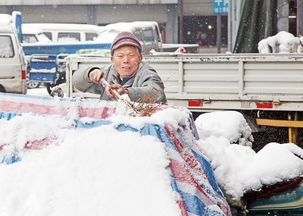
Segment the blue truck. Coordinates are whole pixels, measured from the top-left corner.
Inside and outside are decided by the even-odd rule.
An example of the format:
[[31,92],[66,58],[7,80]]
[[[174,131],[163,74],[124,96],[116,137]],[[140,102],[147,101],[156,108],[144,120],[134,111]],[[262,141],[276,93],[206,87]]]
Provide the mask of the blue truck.
[[111,45],[110,43],[106,44],[87,42],[79,42],[74,44],[68,43],[60,43],[38,44],[22,44],[23,49],[28,61],[28,77],[29,81],[33,81],[39,83],[43,83],[46,85],[48,93],[51,94],[51,88],[62,83],[66,82],[65,75],[65,66],[62,62],[66,56],[70,54],[74,54],[80,52],[89,52],[99,50],[109,50]]
[[109,50],[111,45],[112,44],[106,44],[87,42],[79,42],[74,44],[68,43],[62,43],[54,44],[56,43],[44,44],[23,44],[22,46],[28,62],[28,80],[31,82],[42,83],[46,85],[48,93],[51,94],[51,88],[62,83],[66,82],[65,73],[65,69],[64,58],[70,54],[89,52],[100,50]]
[[51,92],[51,88],[62,83],[66,82],[65,75],[65,65],[62,60],[69,54],[84,53],[90,53],[98,51],[109,51],[111,44],[109,43],[86,42],[66,43],[49,43],[43,44],[39,43],[33,44],[27,43],[23,43],[22,30],[22,16],[20,12],[14,17],[14,21],[18,35],[18,39],[20,40],[25,55],[28,63],[28,69],[27,67],[28,75],[28,81],[45,84],[50,95]]

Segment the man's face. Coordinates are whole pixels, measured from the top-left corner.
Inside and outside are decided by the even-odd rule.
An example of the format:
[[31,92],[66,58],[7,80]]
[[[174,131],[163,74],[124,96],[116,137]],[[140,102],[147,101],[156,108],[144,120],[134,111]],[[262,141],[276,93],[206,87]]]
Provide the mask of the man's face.
[[128,77],[134,74],[138,68],[139,65],[142,60],[142,56],[139,52],[138,49],[132,46],[124,46],[114,50],[113,56],[111,58],[112,63],[115,65],[116,72],[119,74],[121,79],[127,77]]

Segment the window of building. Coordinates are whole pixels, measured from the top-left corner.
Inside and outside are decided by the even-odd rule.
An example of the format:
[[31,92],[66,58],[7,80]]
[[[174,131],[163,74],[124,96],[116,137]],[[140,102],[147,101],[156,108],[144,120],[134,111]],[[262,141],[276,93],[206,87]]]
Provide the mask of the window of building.
[[[184,43],[194,43],[198,44],[203,47],[216,46],[217,42],[217,17],[215,16],[185,16],[183,21],[184,25],[184,31],[183,33]],[[221,43],[222,47],[226,47],[227,45],[227,37],[228,33],[227,28],[227,16],[222,16],[221,23]]]

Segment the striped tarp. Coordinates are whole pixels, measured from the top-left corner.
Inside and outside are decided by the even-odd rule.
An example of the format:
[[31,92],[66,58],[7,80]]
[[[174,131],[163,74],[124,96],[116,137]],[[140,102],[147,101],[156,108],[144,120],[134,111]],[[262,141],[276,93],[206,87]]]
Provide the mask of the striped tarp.
[[[210,164],[201,152],[196,144],[197,136],[193,119],[188,111],[189,116],[186,123],[177,126],[167,123],[163,125],[147,123],[140,129],[134,128],[129,125],[121,124],[116,126],[117,131],[123,131],[127,130],[144,135],[151,135],[155,137],[165,144],[170,162],[169,170],[172,188],[178,195],[178,204],[181,210],[182,216],[208,216],[230,216],[231,214],[229,206],[223,194],[217,184]],[[82,128],[101,127],[112,123],[107,118],[121,111],[116,102],[112,102],[96,100],[72,99],[30,96],[26,96],[9,94],[0,94],[0,118],[9,120],[19,115],[30,114],[42,116],[57,115],[73,120],[70,128],[80,127]],[[41,140],[33,141],[26,144],[24,148],[31,149],[40,149],[52,142],[53,137],[47,137]],[[2,162],[9,164],[22,160],[18,154],[13,154],[8,157],[1,157]],[[94,120],[88,123],[83,119],[88,117]],[[164,110],[167,106],[159,108]]]

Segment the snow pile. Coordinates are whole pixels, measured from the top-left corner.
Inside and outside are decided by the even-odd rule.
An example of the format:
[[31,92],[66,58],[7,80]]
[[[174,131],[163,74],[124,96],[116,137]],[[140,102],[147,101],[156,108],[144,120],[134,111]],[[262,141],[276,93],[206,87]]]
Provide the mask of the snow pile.
[[251,130],[245,119],[241,113],[233,111],[227,111],[225,112],[219,112],[207,113],[198,117],[195,121],[197,129],[201,138],[204,139],[211,137],[223,137],[227,139],[229,143],[239,144],[245,146],[252,146],[253,138],[251,134]]
[[258,49],[259,53],[294,53],[301,52],[301,46],[302,48],[301,42],[301,38],[296,37],[292,34],[288,32],[284,31],[281,31],[275,35],[261,40],[258,44]]
[[[239,113],[227,111],[229,112],[216,112],[200,115],[195,121],[200,138],[199,142],[199,146],[209,159],[214,170],[218,183],[227,195],[231,196],[233,200],[240,200],[246,192],[260,190],[263,185],[271,185],[292,179],[303,174],[303,150],[294,144],[287,144],[269,143],[257,153],[251,147],[251,131],[245,122],[243,116]],[[233,144],[238,138],[239,144]]]
[[[141,136],[140,133],[129,131],[119,132],[114,128],[118,122],[117,116],[115,123],[89,129],[70,127],[75,122],[59,117],[50,116],[48,117],[25,115],[13,117],[10,121],[0,119],[1,153],[1,161],[13,154],[17,155],[22,161],[8,165],[4,163],[0,164],[0,185],[0,198],[1,202],[0,211],[3,216],[50,215],[54,216],[69,215],[81,216],[86,215],[160,215],[171,216],[182,215],[176,201],[178,196],[172,191],[168,168],[169,162],[163,143],[152,136]],[[146,118],[136,118],[124,117],[124,121],[134,127],[139,127]],[[175,117],[178,113],[169,111],[153,117],[153,121],[164,117],[168,120]],[[47,146],[39,150],[32,150],[39,146],[39,142],[48,141]],[[185,121],[181,116],[172,123]]]

